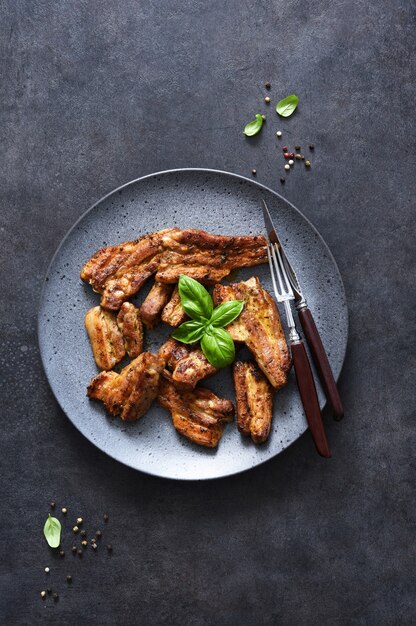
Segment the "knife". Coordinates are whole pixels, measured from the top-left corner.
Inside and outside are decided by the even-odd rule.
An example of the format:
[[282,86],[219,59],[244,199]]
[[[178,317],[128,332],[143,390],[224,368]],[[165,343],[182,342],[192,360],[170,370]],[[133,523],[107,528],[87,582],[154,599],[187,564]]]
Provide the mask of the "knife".
[[299,319],[313,359],[320,381],[326,397],[333,411],[335,419],[340,420],[344,414],[342,403],[326,352],[321,339],[311,312],[302,291],[296,274],[292,266],[287,257],[272,220],[265,201],[263,199],[264,207],[263,212],[266,226],[269,237],[276,242],[279,248],[282,258],[295,298],[295,306],[297,310]]

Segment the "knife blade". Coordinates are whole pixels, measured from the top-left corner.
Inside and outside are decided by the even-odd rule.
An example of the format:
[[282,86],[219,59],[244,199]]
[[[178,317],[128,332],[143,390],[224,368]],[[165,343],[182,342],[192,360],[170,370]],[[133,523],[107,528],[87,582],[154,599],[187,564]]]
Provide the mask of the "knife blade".
[[295,298],[295,306],[297,310],[299,319],[303,330],[323,389],[326,397],[333,411],[335,419],[339,420],[343,418],[344,412],[342,403],[327,355],[313,317],[303,293],[295,271],[287,256],[269,212],[266,203],[263,198],[263,214],[266,227],[270,241],[277,244],[281,253],[282,258]]

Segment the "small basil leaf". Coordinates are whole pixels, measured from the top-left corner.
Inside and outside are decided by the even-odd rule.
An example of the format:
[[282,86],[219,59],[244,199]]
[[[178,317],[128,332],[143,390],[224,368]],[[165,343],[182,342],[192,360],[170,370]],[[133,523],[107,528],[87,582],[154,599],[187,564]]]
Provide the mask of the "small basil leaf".
[[240,315],[243,309],[244,305],[244,301],[236,300],[232,301],[228,301],[223,303],[214,309],[213,313],[210,320],[210,324],[215,327],[223,327],[228,325]]
[[201,344],[202,351],[207,359],[214,367],[221,368],[226,366],[232,363],[235,357],[235,346],[230,334],[225,330],[221,328],[214,328],[212,333],[207,333],[202,337]]
[[61,524],[57,518],[53,517],[49,514],[44,526],[43,532],[45,537],[48,544],[51,548],[57,548],[60,544]]
[[190,344],[200,341],[205,331],[205,323],[195,320],[191,320],[186,322],[181,325],[173,332],[171,336],[175,339],[183,343]]
[[182,306],[188,316],[195,320],[201,320],[201,318],[210,319],[212,313],[213,307],[212,299],[208,291],[197,281],[185,275],[180,275],[178,286]]
[[289,117],[294,112],[297,107],[299,100],[298,96],[293,94],[279,101],[276,106],[276,111],[280,116],[285,117]]
[[257,134],[261,129],[263,124],[263,118],[261,114],[256,114],[255,119],[247,124],[244,129],[243,132],[246,136],[253,136]]

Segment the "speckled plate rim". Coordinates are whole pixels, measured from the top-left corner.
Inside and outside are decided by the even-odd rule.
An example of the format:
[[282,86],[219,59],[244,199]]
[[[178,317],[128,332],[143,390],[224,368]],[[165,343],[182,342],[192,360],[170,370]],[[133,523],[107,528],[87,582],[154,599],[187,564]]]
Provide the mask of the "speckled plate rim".
[[[245,181],[258,188],[272,194],[287,205],[301,217],[320,240],[326,251],[336,273],[346,302],[346,296],[345,289],[341,274],[336,261],[324,238],[313,224],[297,207],[283,196],[269,187],[247,177],[223,170],[208,168],[200,168],[191,167],[187,168],[176,168],[150,173],[127,182],[104,195],[84,212],[80,216],[66,233],[60,242],[48,265],[42,284],[38,307],[38,316],[37,325],[38,341],[42,364],[46,378],[56,400],[61,409],[73,425],[88,441],[102,452],[114,460],[136,471],[163,479],[191,482],[196,482],[219,479],[234,476],[246,472],[273,460],[277,456],[295,443],[308,429],[307,425],[299,435],[284,448],[271,457],[261,460],[255,465],[239,470],[227,473],[221,476],[197,478],[170,476],[162,476],[157,473],[138,468],[116,457],[96,442],[89,439],[78,427],[69,414],[63,407],[59,400],[59,395],[55,392],[54,384],[49,376],[45,361],[45,356],[40,338],[41,334],[41,310],[47,285],[46,279],[50,273],[55,261],[66,241],[84,218],[99,205],[114,194],[132,185],[148,179],[171,174],[179,174],[183,172],[194,172],[223,175],[238,180]],[[343,351],[339,372],[335,374],[335,379],[338,380],[344,365],[348,342],[349,332],[349,318],[347,305],[345,308],[345,335],[346,339]],[[322,410],[327,405],[325,401]]]

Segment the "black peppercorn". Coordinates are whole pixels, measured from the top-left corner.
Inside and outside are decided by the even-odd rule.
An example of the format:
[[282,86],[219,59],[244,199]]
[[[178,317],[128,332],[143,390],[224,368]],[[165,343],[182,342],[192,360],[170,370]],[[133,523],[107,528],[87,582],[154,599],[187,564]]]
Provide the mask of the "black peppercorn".
[[104,521],[107,522],[109,518],[108,514],[105,513],[103,516]]
[[310,144],[309,147],[310,150],[313,151],[315,146],[313,145],[315,144]]
[[285,179],[286,178],[282,177],[281,176],[280,181],[283,185],[285,183]]
[[48,595],[50,595],[52,593],[52,589],[51,588],[47,588],[47,590],[46,590]]
[[265,88],[268,89],[272,88],[271,87],[271,83],[270,82],[266,82],[265,84]]
[[65,551],[63,550],[61,550],[59,554],[60,554],[61,557],[64,557],[65,555]]
[[53,595],[54,600],[57,601],[58,601],[59,597],[59,595],[56,591]]
[[107,547],[108,552],[111,552],[112,550],[112,544],[108,544]]
[[254,177],[257,173],[257,170],[253,168],[252,170],[252,174]]
[[72,551],[74,554],[78,551],[77,550],[76,546],[72,546]]
[[95,535],[96,535],[97,538],[101,538],[102,534],[101,530],[97,530]]
[[86,536],[86,532],[85,530],[81,530],[80,535],[82,536],[80,537],[84,537]]
[[296,145],[295,148],[296,151],[298,151],[302,148],[298,145]]
[[71,575],[67,575],[67,582],[70,583],[72,582],[72,577]]
[[55,509],[56,505],[57,504],[53,501],[50,502],[50,507],[53,509]]
[[82,549],[78,549],[77,552],[80,557],[82,557],[83,553]]

